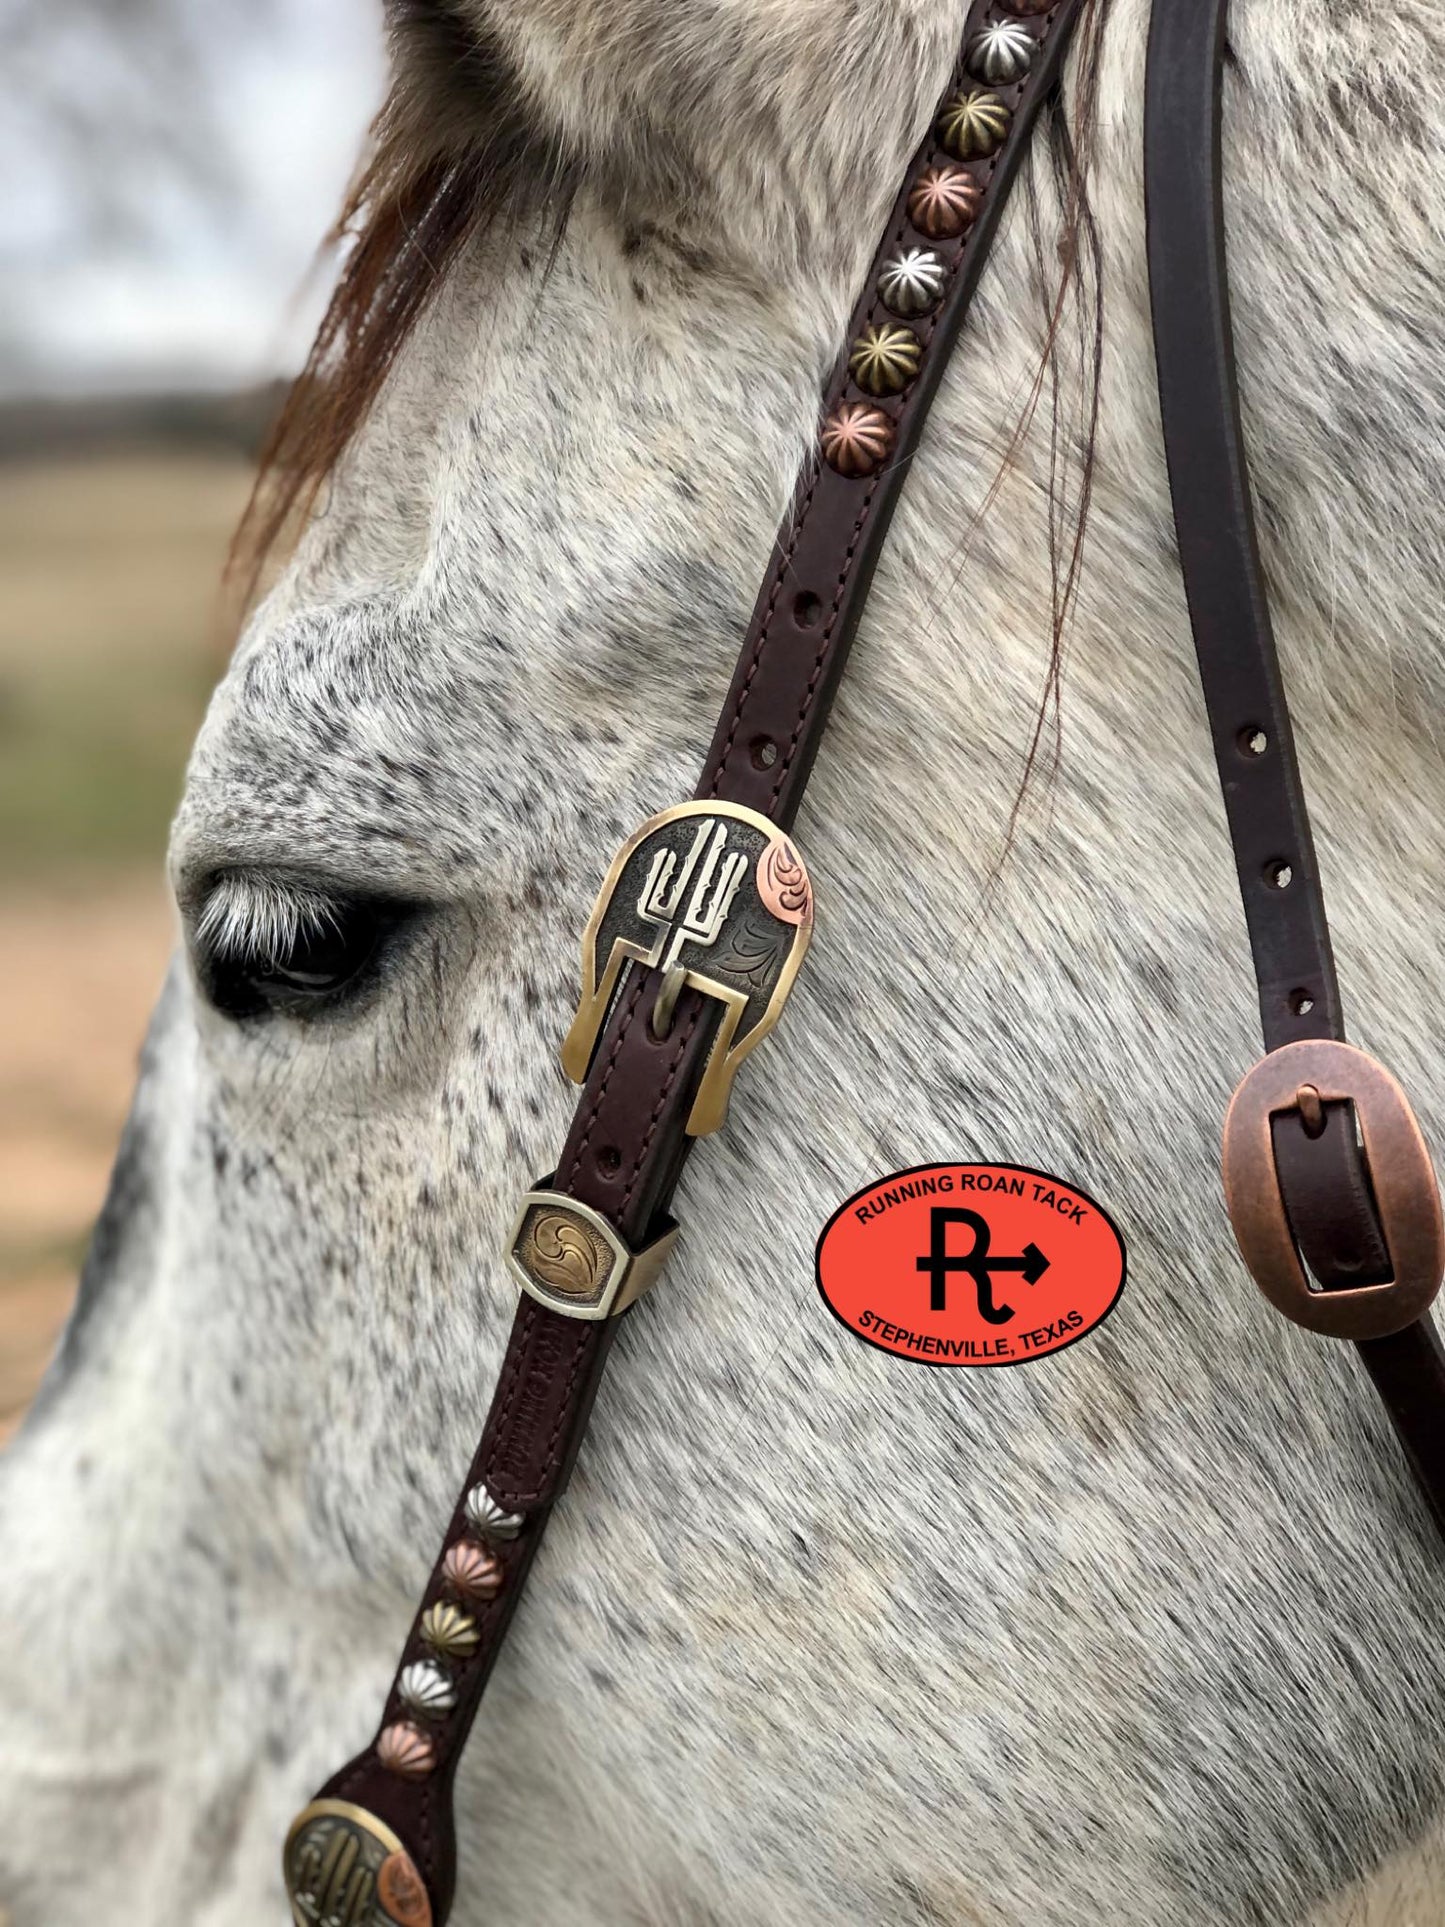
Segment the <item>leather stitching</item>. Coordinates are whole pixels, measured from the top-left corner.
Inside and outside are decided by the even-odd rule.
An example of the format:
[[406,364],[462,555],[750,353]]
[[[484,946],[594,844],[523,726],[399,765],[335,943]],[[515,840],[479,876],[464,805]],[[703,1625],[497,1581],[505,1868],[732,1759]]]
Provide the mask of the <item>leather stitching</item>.
[[521,1374],[522,1363],[530,1343],[538,1309],[535,1300],[523,1293],[523,1299],[508,1348],[507,1368],[497,1394],[498,1404],[495,1432],[489,1427],[489,1455],[498,1437],[504,1436]]
[[[775,622],[780,595],[813,506],[821,473],[815,451],[809,486],[794,520],[789,543],[778,564],[762,620],[734,705],[727,736],[713,768],[708,797],[717,796],[743,720],[752,688]],[[857,549],[885,471],[873,478],[859,509],[800,710],[770,794],[770,810],[775,808],[788,778],[833,640]],[[924,167],[937,164],[944,151],[933,141],[925,153],[914,158],[900,202],[900,216],[877,253],[899,248],[911,223],[907,215],[907,190]],[[931,348],[963,268],[974,249],[972,232],[953,259],[948,291],[926,324],[923,340],[925,352]],[[981,183],[981,193],[987,198],[1009,145],[1008,140],[988,159]],[[1040,48],[1046,43],[1060,9],[1056,6],[1044,16],[1038,39]],[[876,321],[884,311],[876,290],[863,315],[864,323]],[[900,423],[906,415],[919,376],[900,393]],[[951,74],[950,87],[961,85],[967,70],[962,57]],[[845,375],[839,396],[852,386]],[[850,323],[850,335],[858,325],[857,311]]]
[[728,735],[714,767],[709,796],[716,797],[739,729],[749,693],[770,634],[781,589],[790,569],[810,511],[821,473],[815,452],[811,457],[812,471],[809,486],[795,518],[788,546],[779,561],[763,622],[752,649],[749,665],[736,699]]
[[[808,482],[775,569],[762,619],[735,697],[722,749],[711,770],[708,797],[719,794],[776,623],[780,599],[817,500],[822,467],[815,448]],[[469,1675],[466,1700],[438,1744],[440,1756],[450,1760],[463,1748],[508,1620],[546,1521],[542,1513],[514,1553],[503,1554],[507,1580],[501,1593],[476,1613],[482,1638]],[[900,466],[895,460],[870,480],[857,514],[797,718],[771,790],[774,808],[787,781],[836,633],[858,547],[883,480]],[[538,1505],[556,1479],[576,1417],[572,1405],[580,1379],[599,1357],[593,1332],[582,1328],[576,1336],[537,1480],[527,1492],[500,1485],[503,1502],[520,1508]],[[467,1482],[482,1476],[513,1419],[518,1395],[535,1347],[541,1311],[527,1298],[516,1317],[490,1420]],[[577,1150],[561,1183],[565,1189],[575,1182],[601,1116],[614,1073],[642,1000],[646,979],[639,972],[586,1113]],[[624,1216],[632,1202],[702,1015],[699,1007],[679,1037],[648,1124],[633,1161],[617,1215]],[[441,1771],[418,1792],[419,1863],[430,1886],[434,1886],[444,1775]],[[371,1781],[374,1804],[383,1814],[388,1805],[374,1740],[332,1786],[343,1797],[361,1792]],[[925,354],[949,318],[947,311],[965,264],[977,250],[972,232],[954,255],[947,294],[921,331]],[[941,151],[935,141],[912,163],[900,201],[901,213],[883,246],[898,248],[908,228],[905,197],[921,166],[935,163]],[[986,197],[1017,129],[988,162],[981,184]],[[412,1652],[421,1611],[442,1593],[438,1570],[434,1569],[406,1649]],[[1043,47],[1065,7],[1061,0],[1044,15],[1038,39]],[[897,398],[899,424],[906,422],[919,376]],[[875,289],[863,316],[876,321],[883,308]],[[841,397],[850,386],[846,368],[835,392]],[[954,67],[950,85],[960,85],[963,60]],[[985,15],[977,6],[970,10],[969,28]],[[385,1712],[392,1712],[395,1683]]]
[[[542,1502],[559,1470],[576,1384],[592,1350],[580,1333],[557,1405],[555,1418],[536,1479],[525,1488],[507,1482],[502,1489],[506,1504],[524,1508]],[[627,1185],[617,1215],[623,1216],[634,1194],[663,1115],[702,1014],[699,1007],[681,1031],[647,1129],[632,1163]],[[530,1319],[525,1333],[519,1329],[512,1344],[506,1387],[495,1429],[489,1441],[489,1457],[506,1433],[532,1329]],[[640,978],[618,1034],[588,1119],[587,1130],[568,1176],[575,1177],[583,1151],[601,1111],[604,1095],[623,1042],[634,1020],[646,979]],[[534,1310],[530,1300],[526,1309],[530,1315]]]
[[565,1181],[568,1186],[576,1179],[581,1166],[582,1158],[592,1136],[608,1085],[624,1042],[631,1028],[646,981],[645,975],[638,971],[636,984],[631,993],[624,1018],[620,1024],[605,1069],[594,1096],[583,1133]]
[[552,1431],[548,1439],[543,1458],[534,1482],[527,1488],[508,1486],[503,1487],[503,1503],[522,1509],[538,1505],[548,1496],[549,1487],[556,1475],[560,1458],[558,1447],[561,1434],[572,1414],[571,1405],[578,1378],[593,1349],[584,1341],[575,1345],[567,1377],[561,1389],[560,1401]]
[[678,1047],[674,1055],[636,1159],[619,1211],[619,1216],[623,1216],[631,1200],[670,1093],[675,1083],[688,1047],[700,1021],[702,1012],[700,1004],[680,1037]]

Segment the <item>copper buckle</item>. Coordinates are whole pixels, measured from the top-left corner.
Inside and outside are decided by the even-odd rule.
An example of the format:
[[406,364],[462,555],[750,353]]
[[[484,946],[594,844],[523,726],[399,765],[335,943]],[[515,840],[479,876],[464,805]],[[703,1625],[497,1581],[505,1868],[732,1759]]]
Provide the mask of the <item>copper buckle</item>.
[[[1445,1271],[1445,1223],[1430,1155],[1405,1093],[1390,1073],[1367,1053],[1334,1040],[1301,1040],[1270,1053],[1248,1072],[1233,1096],[1223,1130],[1223,1174],[1227,1210],[1246,1265],[1267,1299],[1291,1320],[1317,1333],[1356,1341],[1386,1336],[1405,1328],[1428,1311]],[[1350,1101],[1354,1108],[1394,1276],[1384,1284],[1326,1291],[1312,1286],[1291,1231],[1274,1158],[1270,1118],[1279,1113],[1300,1110],[1307,1125],[1331,1101]]]

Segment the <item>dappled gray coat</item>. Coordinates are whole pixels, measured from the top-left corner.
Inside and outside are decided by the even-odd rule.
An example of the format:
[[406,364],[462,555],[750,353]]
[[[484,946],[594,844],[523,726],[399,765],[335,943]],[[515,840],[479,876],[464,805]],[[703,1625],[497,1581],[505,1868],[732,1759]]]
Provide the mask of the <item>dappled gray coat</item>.
[[[1282,1325],[1243,1277],[1220,1207],[1216,1133],[1230,1087],[1258,1049],[1247,955],[1172,550],[1147,331],[1140,169],[1144,0],[1113,0],[1102,42],[1092,174],[1105,319],[1089,561],[1064,659],[1061,758],[1035,782],[998,868],[1050,657],[1049,497],[1078,496],[1089,360],[1061,350],[1059,472],[1050,477],[1050,400],[999,473],[1038,365],[1060,212],[1042,145],[1016,198],[914,468],[798,833],[818,888],[819,935],[783,1026],[741,1078],[728,1131],[692,1160],[678,1203],[686,1234],[666,1284],[627,1321],[585,1453],[492,1686],[461,1777],[462,1927],[811,1927],[1400,1926],[1445,1918],[1445,1562],[1351,1356]],[[846,315],[895,182],[952,64],[965,9],[951,0],[410,0],[401,50],[413,137],[522,171],[548,152],[573,197],[560,241],[522,201],[467,235],[218,691],[195,753],[172,847],[183,929],[76,1318],[0,1482],[0,1899],[22,1927],[255,1927],[284,1919],[278,1849],[294,1809],[368,1735],[491,1389],[514,1298],[498,1254],[518,1196],[551,1164],[572,1101],[555,1060],[575,989],[576,937],[610,853],[643,818],[689,794]],[[1236,0],[1225,112],[1233,283],[1264,546],[1355,1036],[1399,1072],[1437,1144],[1445,1138],[1445,1064],[1436,1045],[1442,939],[1440,586],[1445,555],[1445,16],[1433,0]],[[814,1294],[811,1243],[840,1198],[887,1169],[964,1156],[1053,1169],[1099,1198],[1130,1241],[1131,1284],[1106,1327],[1036,1368],[992,1374],[918,1370],[856,1343]],[[406,907],[356,994],[309,1013],[218,1009],[216,986],[259,978],[296,931],[379,891]]]

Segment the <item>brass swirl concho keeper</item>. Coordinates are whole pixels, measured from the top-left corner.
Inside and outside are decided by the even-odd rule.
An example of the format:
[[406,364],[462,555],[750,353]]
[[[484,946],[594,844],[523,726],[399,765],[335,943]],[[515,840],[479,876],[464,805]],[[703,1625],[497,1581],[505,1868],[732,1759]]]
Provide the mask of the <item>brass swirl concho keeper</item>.
[[288,1835],[283,1855],[283,1872],[295,1927],[432,1927],[433,1914],[426,1887],[413,1861],[391,1829],[368,1812],[341,1800],[318,1800],[299,1814]]
[[620,1315],[657,1280],[676,1242],[679,1228],[669,1219],[664,1219],[650,1243],[634,1253],[603,1216],[568,1196],[550,1189],[551,1175],[525,1197],[512,1231],[507,1258],[514,1276],[525,1292],[554,1312],[585,1321],[599,1321]]
[[[738,1063],[775,1025],[806,951],[812,930],[813,898],[806,868],[791,840],[769,818],[740,805],[696,800],[654,816],[625,844],[612,864],[583,936],[581,1003],[562,1050],[562,1065],[574,1082],[583,1083],[615,990],[629,960],[660,969],[665,982],[650,1021],[664,1035],[679,993],[691,986],[726,1007],[688,1121],[689,1135],[707,1135],[722,1126]],[[581,1274],[590,1264],[584,1228],[568,1246],[568,1235],[560,1225],[551,1241],[559,1271]]]

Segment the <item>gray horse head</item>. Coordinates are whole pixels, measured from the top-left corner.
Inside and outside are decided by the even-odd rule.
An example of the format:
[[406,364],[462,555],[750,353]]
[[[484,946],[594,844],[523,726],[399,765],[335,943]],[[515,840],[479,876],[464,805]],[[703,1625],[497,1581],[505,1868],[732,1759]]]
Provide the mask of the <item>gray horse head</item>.
[[[462,1927],[986,1922],[995,1927],[1431,1921],[1441,1914],[1445,1576],[1420,1505],[1350,1362],[1275,1320],[1233,1255],[1217,1190],[1217,1119],[1255,1045],[1247,957],[1172,552],[1146,316],[1139,164],[1145,0],[1115,0],[1073,57],[1053,139],[1037,146],[926,433],[798,833],[818,890],[818,937],[782,1029],[741,1075],[728,1132],[691,1161],[678,1206],[686,1233],[666,1284],[628,1320],[587,1447],[495,1679],[461,1777]],[[555,1057],[576,997],[577,936],[607,861],[640,821],[689,794],[873,236],[953,60],[965,9],[946,0],[409,0],[395,9],[397,77],[357,250],[279,470],[310,514],[296,550],[248,625],[197,742],[171,848],[181,933],[73,1324],[0,1480],[0,1897],[14,1927],[251,1927],[285,1918],[278,1854],[290,1815],[367,1736],[489,1397],[515,1297],[501,1253],[516,1202],[555,1156],[572,1100]],[[1445,1069],[1428,1047],[1442,937],[1439,590],[1445,531],[1445,21],[1430,0],[1238,1],[1225,113],[1235,300],[1265,549],[1352,1011],[1438,1127]],[[924,1372],[855,1342],[813,1291],[812,1241],[841,1199],[889,1170],[958,1157],[1032,1164],[1087,1189],[1124,1228],[1132,1283],[1105,1328],[1027,1371]],[[1061,126],[1084,127],[1105,329],[1094,370],[1088,271],[1077,275],[1026,433],[1059,268]],[[1009,826],[1054,655],[1052,558],[1091,460],[1094,507],[1063,665],[1062,742]]]

